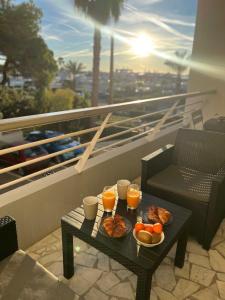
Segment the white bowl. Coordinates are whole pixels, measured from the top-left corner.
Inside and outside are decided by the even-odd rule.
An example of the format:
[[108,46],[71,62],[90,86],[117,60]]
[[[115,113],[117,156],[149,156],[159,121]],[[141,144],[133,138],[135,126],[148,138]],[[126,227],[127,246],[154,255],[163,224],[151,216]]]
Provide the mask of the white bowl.
[[164,232],[161,233],[161,239],[158,243],[152,244],[147,244],[140,241],[138,239],[136,236],[136,233],[134,228],[133,233],[133,235],[138,244],[143,246],[146,247],[154,247],[160,244],[164,241],[165,237]]

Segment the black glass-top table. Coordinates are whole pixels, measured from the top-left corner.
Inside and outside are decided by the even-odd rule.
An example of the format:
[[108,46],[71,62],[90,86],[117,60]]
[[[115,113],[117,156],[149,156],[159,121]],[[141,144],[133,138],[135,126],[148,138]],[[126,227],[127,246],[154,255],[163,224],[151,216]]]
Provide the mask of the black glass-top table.
[[177,243],[175,262],[176,266],[182,268],[184,264],[189,225],[191,217],[191,211],[151,195],[143,193],[141,203],[136,211],[127,210],[126,201],[120,200],[117,201],[113,214],[117,213],[129,219],[134,226],[139,216],[145,212],[150,205],[156,205],[168,209],[173,215],[172,223],[164,227],[165,240],[159,245],[152,248],[147,248],[142,246],[138,246],[133,236],[132,230],[126,237],[118,239],[112,239],[101,234],[98,230],[98,223],[101,218],[105,216],[102,204],[99,203],[97,216],[95,221],[89,221],[84,218],[84,212],[82,206],[75,209],[63,217],[61,221],[62,231],[63,260],[64,276],[68,279],[74,275],[74,263],[73,240],[73,236],[77,237],[92,246],[99,250],[118,262],[137,275],[137,281],[136,300],[148,300],[150,296],[151,284],[152,275],[173,246],[176,241]]

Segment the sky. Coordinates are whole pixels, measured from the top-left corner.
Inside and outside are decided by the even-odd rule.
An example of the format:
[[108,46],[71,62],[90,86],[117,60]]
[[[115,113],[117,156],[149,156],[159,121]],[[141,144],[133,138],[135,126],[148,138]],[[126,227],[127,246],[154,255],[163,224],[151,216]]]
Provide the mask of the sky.
[[[197,9],[197,0],[126,0],[122,12],[121,16],[117,24],[111,23],[106,26],[101,28],[102,36],[101,70],[108,72],[109,68],[110,48],[110,36],[112,31],[115,37],[115,69],[124,68],[128,68],[138,72],[156,71],[157,72],[168,72],[169,68],[165,64],[165,56],[173,54],[176,50],[186,50],[191,54],[195,25],[195,21]],[[92,21],[75,9],[73,0],[34,0],[35,4],[43,10],[43,16],[41,26],[41,35],[44,38],[50,49],[54,51],[55,58],[62,57],[66,60],[73,60],[81,62],[85,65],[87,70],[92,70],[92,64],[93,32],[94,25]],[[143,58],[140,52],[145,45],[148,49],[148,42],[153,50],[149,49],[149,53]],[[19,3],[24,2],[24,0],[15,0],[14,3]]]

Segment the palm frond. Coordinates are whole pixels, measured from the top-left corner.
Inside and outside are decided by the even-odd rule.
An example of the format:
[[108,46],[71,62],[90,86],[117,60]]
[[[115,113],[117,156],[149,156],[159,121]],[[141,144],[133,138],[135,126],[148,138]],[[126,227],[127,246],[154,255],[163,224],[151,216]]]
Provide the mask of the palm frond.
[[122,5],[123,7],[124,0],[97,0],[93,1],[87,0],[74,0],[75,6],[78,10],[91,18],[96,21],[103,25],[107,24],[111,18],[112,20],[117,21],[121,13]]

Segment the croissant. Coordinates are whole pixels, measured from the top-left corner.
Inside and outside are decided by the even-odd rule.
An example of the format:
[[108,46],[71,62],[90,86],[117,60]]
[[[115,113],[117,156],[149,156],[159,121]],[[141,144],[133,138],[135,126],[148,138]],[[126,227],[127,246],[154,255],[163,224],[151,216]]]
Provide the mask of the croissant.
[[155,223],[159,223],[163,224],[163,225],[167,223],[171,217],[171,213],[167,210],[163,208],[154,206],[151,206],[148,211],[148,217],[149,221]]
[[165,209],[163,208],[158,207],[158,214],[160,221],[163,225],[167,223],[169,220],[171,216],[171,213]]
[[109,217],[105,218],[102,225],[105,231],[108,235],[108,236],[118,238],[118,237],[122,237],[125,234],[126,230],[126,224],[123,218],[119,215],[115,215],[114,217]]

